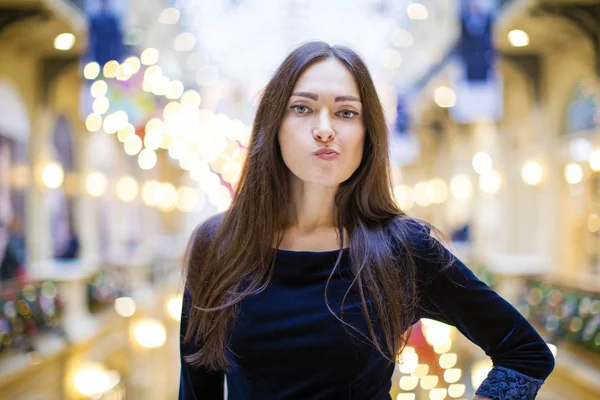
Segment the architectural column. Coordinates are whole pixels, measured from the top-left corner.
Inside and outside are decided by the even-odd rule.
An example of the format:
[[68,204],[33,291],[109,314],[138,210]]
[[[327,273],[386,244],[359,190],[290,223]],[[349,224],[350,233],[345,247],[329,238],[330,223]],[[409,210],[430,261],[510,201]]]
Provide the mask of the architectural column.
[[27,222],[26,237],[28,245],[28,257],[29,263],[32,267],[32,274],[38,268],[42,268],[42,263],[52,258],[52,246],[50,228],[50,215],[48,211],[47,196],[48,190],[42,182],[42,175],[44,167],[53,160],[53,154],[49,136],[53,126],[53,114],[48,106],[40,104],[32,115],[32,130],[29,142],[29,150],[32,167],[32,181],[27,194]]

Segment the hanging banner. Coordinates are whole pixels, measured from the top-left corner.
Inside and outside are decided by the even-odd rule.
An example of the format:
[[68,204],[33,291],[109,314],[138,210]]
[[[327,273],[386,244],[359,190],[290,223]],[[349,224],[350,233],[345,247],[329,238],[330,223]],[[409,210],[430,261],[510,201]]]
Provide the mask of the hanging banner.
[[498,121],[502,115],[502,84],[499,75],[494,66],[496,56],[492,41],[495,12],[497,8],[495,0],[462,0],[460,14],[461,34],[457,48],[454,68],[450,78],[457,96],[457,103],[450,111],[451,115],[456,122],[463,123],[470,123]]
[[121,62],[126,54],[126,50],[123,41],[123,36],[121,23],[121,19],[110,5],[108,0],[100,0],[98,6],[95,11],[92,7],[85,8],[88,14],[89,24],[89,40],[87,62],[95,61],[102,65],[109,61],[114,60]]

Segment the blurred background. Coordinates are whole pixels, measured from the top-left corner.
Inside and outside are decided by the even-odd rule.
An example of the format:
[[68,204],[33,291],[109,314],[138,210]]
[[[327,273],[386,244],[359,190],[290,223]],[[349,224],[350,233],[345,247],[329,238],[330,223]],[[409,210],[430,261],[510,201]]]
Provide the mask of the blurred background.
[[[195,0],[0,0],[0,399],[176,399],[179,373],[180,258],[190,231],[205,218],[227,209],[243,163],[258,95],[284,56],[300,43],[314,38],[350,46],[362,54],[372,72],[389,124],[396,201],[407,213],[427,219],[452,237],[454,250],[475,273],[519,309],[544,337],[556,356],[557,366],[537,398],[544,399],[597,399],[600,395],[600,85],[600,1],[570,0]],[[393,377],[392,397],[396,400],[470,399],[492,365],[483,352],[449,326],[426,319],[417,325]]]

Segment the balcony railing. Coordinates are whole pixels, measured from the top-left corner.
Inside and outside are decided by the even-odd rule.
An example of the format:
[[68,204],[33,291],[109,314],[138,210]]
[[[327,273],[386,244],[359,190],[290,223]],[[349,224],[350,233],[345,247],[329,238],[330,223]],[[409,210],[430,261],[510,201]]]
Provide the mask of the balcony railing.
[[66,0],[66,2],[77,8],[79,11],[84,12],[85,12],[84,4],[84,0]]
[[499,3],[499,9],[503,9],[505,7],[509,5],[516,0],[500,0]]

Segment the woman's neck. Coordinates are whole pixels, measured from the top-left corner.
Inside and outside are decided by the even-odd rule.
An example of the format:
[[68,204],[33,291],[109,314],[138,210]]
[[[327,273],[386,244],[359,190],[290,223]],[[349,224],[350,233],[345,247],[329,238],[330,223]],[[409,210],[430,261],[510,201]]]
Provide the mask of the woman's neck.
[[350,246],[350,239],[346,229],[343,230],[343,245],[339,235],[336,229],[331,226],[326,228],[318,228],[309,233],[303,232],[295,228],[291,228],[285,229],[282,233],[282,240],[278,247],[279,249],[301,251],[328,251]]
[[338,188],[302,181],[296,178],[291,181],[291,200],[289,204],[289,219],[287,222],[287,228],[294,228],[299,232],[305,234],[311,234],[319,230],[326,229],[331,229],[335,227],[335,196]]

